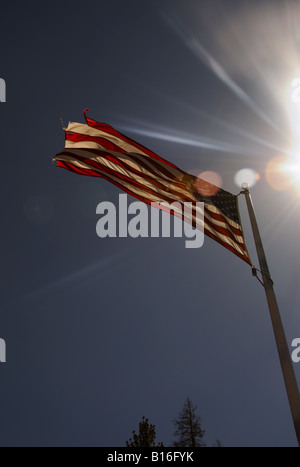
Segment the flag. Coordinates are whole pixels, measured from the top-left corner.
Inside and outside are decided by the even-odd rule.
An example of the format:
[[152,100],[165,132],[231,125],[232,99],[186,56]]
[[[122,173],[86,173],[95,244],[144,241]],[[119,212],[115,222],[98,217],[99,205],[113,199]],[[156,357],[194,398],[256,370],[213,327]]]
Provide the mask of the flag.
[[[182,170],[135,141],[119,132],[109,125],[104,123],[100,123],[86,116],[87,108],[84,112],[86,124],[71,122],[65,130],[65,149],[56,155],[53,160],[57,162],[57,166],[79,174],[104,178],[136,198],[148,204],[157,203],[190,203],[196,210],[196,202],[204,202],[204,233],[251,265],[250,258],[244,240],[236,196],[210,183],[200,179]],[[192,215],[195,219],[195,210]]]

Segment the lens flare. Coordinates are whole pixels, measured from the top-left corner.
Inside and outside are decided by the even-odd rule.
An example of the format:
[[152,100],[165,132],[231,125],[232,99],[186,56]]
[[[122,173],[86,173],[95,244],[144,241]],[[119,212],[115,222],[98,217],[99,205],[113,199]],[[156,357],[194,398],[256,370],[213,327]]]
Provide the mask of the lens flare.
[[212,196],[216,194],[218,192],[222,185],[222,180],[219,174],[213,171],[206,171],[196,174],[197,178],[195,182],[195,187],[198,192],[203,196]]
[[245,168],[240,170],[235,174],[235,175],[234,179],[235,183],[239,188],[245,183],[247,184],[249,188],[251,188],[256,184],[259,179],[260,181],[260,174],[249,168]]
[[300,78],[295,78],[292,80],[290,94],[292,102],[297,103],[300,101]]
[[290,178],[292,184],[297,187],[300,192],[300,162],[292,160],[291,161],[286,164],[285,163],[284,169]]
[[287,156],[281,156],[281,155],[274,158],[267,164],[266,171],[266,178],[269,184],[274,190],[279,191],[284,191],[290,188],[293,183],[293,178],[287,169],[290,163],[290,161]]

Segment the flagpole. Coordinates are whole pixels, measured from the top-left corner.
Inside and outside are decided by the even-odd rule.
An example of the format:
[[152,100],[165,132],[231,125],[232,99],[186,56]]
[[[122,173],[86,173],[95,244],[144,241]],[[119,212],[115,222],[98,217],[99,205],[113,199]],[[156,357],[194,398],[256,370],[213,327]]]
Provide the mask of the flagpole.
[[282,371],[294,425],[299,447],[300,447],[300,398],[298,386],[288,346],[285,335],[275,294],[273,287],[273,282],[271,278],[258,226],[255,215],[251,196],[248,188],[243,185],[242,188],[245,195],[248,211],[255,243],[263,281],[274,333]]

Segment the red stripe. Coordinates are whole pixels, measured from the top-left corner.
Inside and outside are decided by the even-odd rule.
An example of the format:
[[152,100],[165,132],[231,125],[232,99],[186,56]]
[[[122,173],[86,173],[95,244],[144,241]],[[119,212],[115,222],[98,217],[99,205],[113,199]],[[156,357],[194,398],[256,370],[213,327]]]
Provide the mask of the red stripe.
[[57,164],[57,166],[76,173],[82,175],[93,176],[106,179],[108,181],[121,189],[136,198],[150,205],[151,205],[152,201],[142,196],[137,194],[129,189],[130,188],[125,187],[120,183],[119,182],[114,180],[107,174],[101,174],[98,172],[96,172],[91,169],[85,169],[77,167],[70,163],[63,161],[59,161],[58,159]]
[[[117,156],[98,149],[94,149],[82,148],[98,156],[106,158],[119,165],[125,164],[129,170],[138,174],[144,177],[149,177],[149,180],[155,180],[151,177],[140,170],[136,169],[129,165],[124,160],[120,160]],[[167,179],[160,175],[160,177],[168,183],[172,183],[179,188],[186,190],[186,185],[182,182],[178,182],[177,178],[173,174],[162,168],[155,161],[151,160],[151,164],[157,167],[158,171],[162,169],[167,175]],[[146,164],[144,161],[145,160],[142,155],[137,155],[129,154],[125,152],[126,155],[139,166],[143,167],[143,168],[157,177],[157,172]]]
[[57,160],[57,166],[60,167],[65,168],[65,169],[80,175],[93,176],[103,178],[101,174],[92,170],[93,169],[85,169],[77,167],[70,163],[63,161]]
[[[153,159],[152,159],[148,161],[155,167],[158,172],[163,174],[166,178],[167,180],[172,179],[170,180],[174,180],[174,183],[178,183],[179,187],[186,189],[186,187],[184,183],[179,181],[178,177],[176,177],[173,173],[169,171],[167,167],[166,168],[162,166],[157,162]],[[137,154],[130,154],[130,156],[134,160],[135,160],[137,164],[140,164],[142,159],[142,162],[143,165],[146,169],[151,171],[154,175],[156,174],[155,170],[150,167],[149,166],[146,162],[149,159],[144,159],[143,160],[141,155]],[[186,174],[186,172],[181,171],[177,166],[176,168],[181,176],[187,175]],[[161,174],[160,177],[164,178]],[[143,161],[145,161],[144,165]]]
[[[138,175],[142,177],[161,188],[165,190],[170,191],[175,193],[174,190],[166,188],[164,184],[150,176],[131,166],[124,161],[122,161],[113,155],[108,153],[103,152],[101,156],[102,157],[104,157],[112,162],[117,165],[124,168],[129,171]],[[169,184],[171,183],[179,188],[185,189],[185,186],[182,184],[180,184],[175,181],[171,180],[167,180],[168,185]],[[177,193],[178,197],[183,195],[181,193]],[[142,164],[140,161],[139,163],[140,167]],[[155,171],[154,174],[155,176]]]
[[228,227],[228,229],[229,229],[237,235],[242,236],[242,232],[241,229],[235,227],[230,224],[225,217],[220,214],[212,212],[211,211],[207,209],[207,213],[214,219],[221,222],[225,223]]
[[[76,159],[87,164],[96,169],[103,171],[103,172],[114,176],[125,181],[134,185],[144,191],[161,198],[168,202],[173,202],[175,200],[165,195],[158,193],[147,187],[141,183],[131,178],[101,164],[100,162],[91,160],[70,152],[71,156]],[[69,155],[67,151],[63,151],[57,155],[57,157],[67,155]],[[83,170],[89,170],[88,168]],[[166,191],[164,187],[164,191]],[[172,194],[171,189],[170,192]],[[182,201],[177,201],[180,202]]]
[[109,125],[107,124],[97,122],[93,120],[88,117],[86,117],[87,124],[92,127],[117,137],[122,140],[134,146],[140,150],[144,152],[151,157],[165,163],[167,165],[177,168],[175,165],[164,159],[132,139],[126,136],[119,132]]
[[[146,164],[142,162],[145,157],[141,154],[137,154],[129,153],[119,146],[105,138],[101,137],[91,136],[73,132],[66,132],[65,137],[66,141],[80,142],[84,142],[89,141],[97,143],[102,146],[109,151],[113,151],[118,152],[124,154],[129,154],[136,162],[144,167],[155,175],[157,175],[153,169]],[[155,167],[162,173],[169,178],[175,179],[173,174],[165,168],[159,164],[151,156],[151,164]],[[180,174],[186,174],[177,167],[173,166],[175,168],[179,171]],[[82,149],[90,150],[91,148],[86,147],[82,146]],[[163,159],[161,162],[165,162]]]
[[[246,249],[243,242],[242,244],[234,235],[231,231],[217,225],[208,219],[206,215],[207,211],[206,207],[204,202],[204,224],[210,226],[214,231],[219,233],[231,240],[243,250],[246,252],[248,251]],[[194,219],[193,226],[195,226],[196,207],[194,203],[193,206],[193,215]],[[223,243],[227,243],[224,240]],[[240,236],[243,238],[242,234]]]
[[[99,160],[95,161],[91,159],[83,157],[76,153],[76,149],[68,151],[68,149],[58,154],[58,156],[62,156],[66,155],[76,159],[90,166],[104,171],[112,174],[119,178],[120,178],[138,186],[140,188],[144,190],[157,196],[158,194],[149,188],[144,186],[143,184],[137,181],[132,178],[122,174],[102,164]],[[193,202],[193,200],[176,191],[171,188],[167,187],[156,180],[154,180],[150,177],[136,171],[142,177],[146,179],[151,183],[155,185],[167,193],[173,195],[180,197],[184,201],[189,201]],[[110,155],[107,157],[105,152],[97,150],[91,150],[99,156],[99,153],[101,153],[108,159],[113,157]],[[126,167],[117,159],[111,161],[122,167]],[[135,172],[129,165],[128,168],[129,172]]]
[[228,230],[228,229],[221,227],[217,225],[212,222],[205,216],[205,223],[211,227],[212,229],[221,234],[229,238],[237,244],[242,248],[244,249],[244,244],[237,240],[233,233]]
[[[205,224],[209,225],[212,229],[221,234],[224,236],[228,237],[230,239],[238,245],[244,250],[246,251],[246,249],[243,242],[242,244],[235,236],[233,232],[229,229],[227,229],[218,225],[217,225],[207,217],[207,208],[204,202],[204,216],[205,216],[204,220]],[[193,210],[194,211],[195,211],[195,204],[193,204]],[[243,237],[241,232],[239,232],[239,236]],[[226,221],[224,218],[223,222],[226,223]],[[193,211],[193,214],[195,217],[195,215]]]
[[[112,142],[104,138],[100,137],[93,136],[80,134],[81,133],[70,132],[66,132],[65,135],[65,140],[67,141],[78,142],[89,141],[97,143],[102,146],[106,148],[107,150],[114,151],[121,153],[127,153],[127,151],[126,151]],[[88,149],[90,148],[85,148]]]

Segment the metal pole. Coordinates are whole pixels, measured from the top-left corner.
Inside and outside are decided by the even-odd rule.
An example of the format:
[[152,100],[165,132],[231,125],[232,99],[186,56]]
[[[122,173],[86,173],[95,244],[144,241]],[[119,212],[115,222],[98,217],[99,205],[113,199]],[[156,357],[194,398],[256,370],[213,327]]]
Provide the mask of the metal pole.
[[251,224],[262,276],[271,319],[282,371],[287,393],[294,425],[299,447],[300,447],[300,398],[298,386],[290,354],[283,327],[277,302],[273,287],[273,282],[270,276],[269,270],[259,231],[253,207],[251,196],[249,190],[243,186],[243,192],[245,195]]

